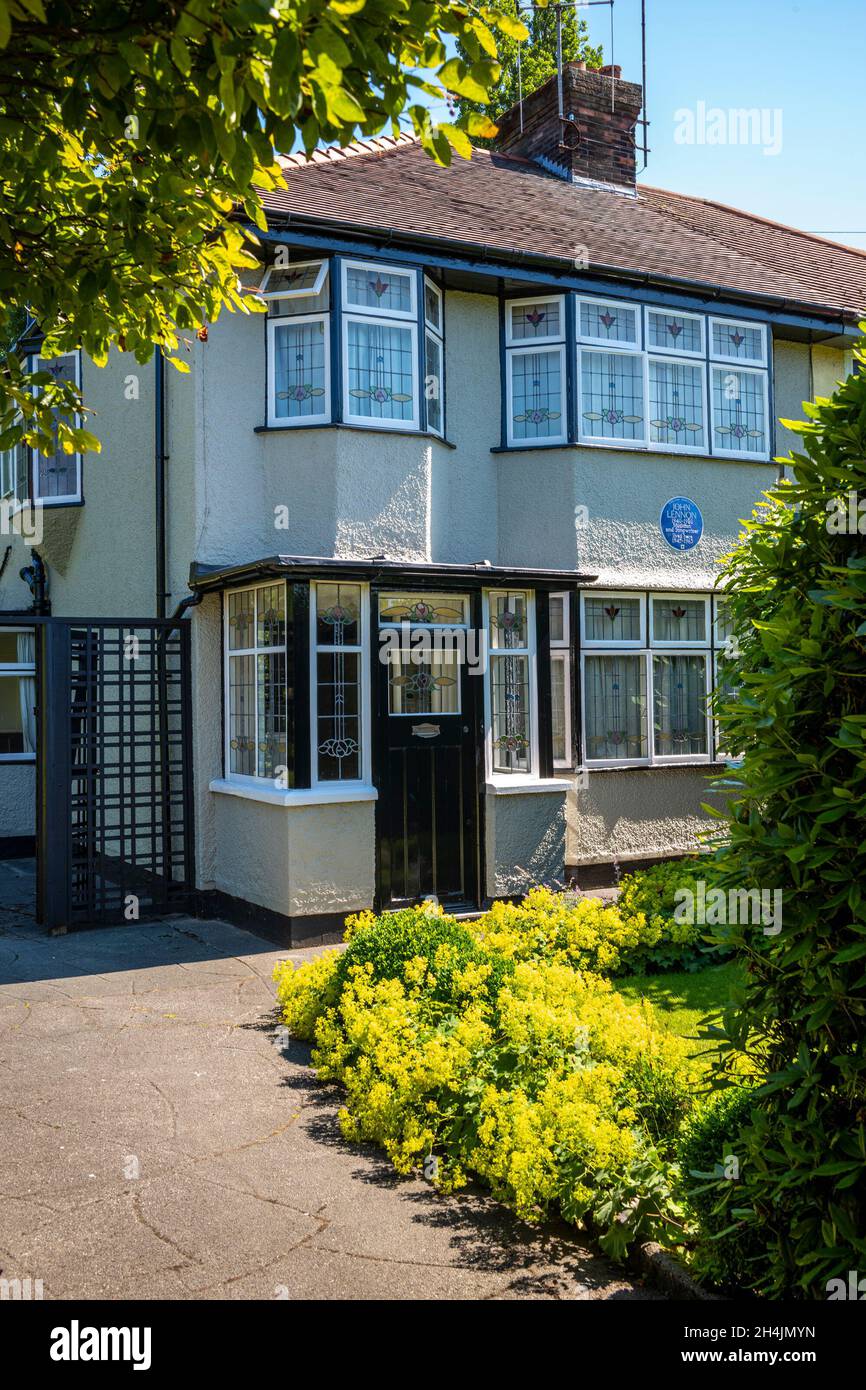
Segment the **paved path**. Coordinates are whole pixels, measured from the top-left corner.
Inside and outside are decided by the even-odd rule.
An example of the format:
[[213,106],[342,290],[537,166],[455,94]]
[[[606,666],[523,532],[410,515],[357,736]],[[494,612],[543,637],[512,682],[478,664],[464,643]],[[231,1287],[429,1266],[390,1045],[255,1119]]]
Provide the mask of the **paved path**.
[[45,937],[31,921],[28,866],[0,864],[0,1277],[42,1279],[45,1298],[580,1299],[655,1297],[559,1228],[530,1231],[479,1192],[441,1200],[424,1182],[400,1180],[375,1151],[345,1144],[336,1126],[337,1093],[316,1083],[301,1044],[280,1052],[274,1034],[273,963],[287,954],[263,939],[220,922],[187,919]]

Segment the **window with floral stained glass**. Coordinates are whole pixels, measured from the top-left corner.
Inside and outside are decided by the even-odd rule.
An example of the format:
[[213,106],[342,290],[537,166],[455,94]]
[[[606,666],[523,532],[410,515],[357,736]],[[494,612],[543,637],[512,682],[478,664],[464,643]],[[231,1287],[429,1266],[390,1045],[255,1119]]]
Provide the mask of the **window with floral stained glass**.
[[554,769],[570,768],[573,762],[572,747],[572,693],[570,615],[571,594],[567,593],[549,594],[549,634],[551,677],[551,719]]
[[506,381],[508,442],[517,445],[533,443],[564,443],[567,437],[565,396],[566,392],[564,305],[562,296],[526,300],[508,301],[505,308],[506,321]]
[[[47,456],[40,451],[32,450],[33,470],[33,500],[48,506],[76,503],[82,500],[81,476],[82,472],[82,456],[78,453],[67,454],[57,441],[58,412],[54,412],[54,448]],[[34,364],[35,371],[48,373],[56,380],[81,386],[81,357],[79,352],[72,352],[50,359],[36,358]],[[41,388],[33,388],[37,395]]]
[[649,361],[649,404],[650,442],[677,450],[703,451],[706,447],[705,412],[705,374],[703,366],[685,361],[678,361],[650,356]]
[[642,596],[625,593],[583,591],[581,595],[581,630],[582,644],[586,646],[624,646],[645,647],[645,604]]
[[330,316],[328,262],[308,262],[271,270],[264,281],[263,294],[268,301],[268,424],[274,427],[327,423],[331,418],[330,364]]
[[664,353],[704,356],[704,320],[702,316],[663,310],[647,309],[646,340],[648,350],[658,350]]
[[532,770],[532,646],[530,594],[525,591],[491,591],[488,596],[488,619],[490,716],[493,772],[528,773]]
[[665,595],[652,597],[650,610],[651,628],[651,645],[680,646],[706,646],[709,641],[710,608],[708,596]]
[[767,360],[766,337],[767,331],[764,325],[744,323],[738,320],[710,318],[710,357],[716,361],[729,361],[755,366],[765,366]]
[[715,452],[729,456],[766,456],[769,447],[768,430],[767,374],[763,371],[730,365],[711,367],[713,448]]
[[286,589],[285,583],[278,582],[229,592],[225,596],[226,667],[226,769],[229,776],[269,779],[282,786],[292,785],[291,772],[287,765]]
[[640,348],[640,309],[619,302],[580,298],[578,312],[578,336],[581,342],[625,348]]
[[709,655],[705,653],[683,654],[664,653],[652,656],[654,754],[659,758],[692,757],[707,757],[709,752],[709,726],[707,704],[709,689],[708,675]]
[[344,415],[345,421],[386,427],[415,429],[419,427],[416,302],[416,272],[377,264],[345,262],[343,266],[344,313],[343,326]]
[[366,765],[364,691],[368,597],[366,587],[355,583],[323,581],[312,584],[311,607],[312,637],[314,655],[311,686],[314,785],[362,781]]
[[619,352],[604,352],[597,349],[582,347],[580,351],[580,406],[579,433],[582,438],[598,440],[644,441],[646,437],[646,413],[644,395],[644,372],[642,355]]
[[583,660],[584,753],[587,762],[644,761],[647,756],[646,697],[646,670],[644,656],[623,652],[608,654],[586,654]]
[[427,428],[437,434],[442,435],[444,430],[444,348],[443,299],[440,289],[425,276],[424,281],[425,327],[425,396]]

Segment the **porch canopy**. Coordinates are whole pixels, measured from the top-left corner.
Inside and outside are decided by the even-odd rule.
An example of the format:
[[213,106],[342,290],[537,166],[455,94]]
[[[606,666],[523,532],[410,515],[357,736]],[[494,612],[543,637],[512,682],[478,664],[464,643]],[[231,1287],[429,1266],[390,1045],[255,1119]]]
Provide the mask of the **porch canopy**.
[[194,591],[207,592],[274,578],[312,578],[333,575],[364,582],[376,582],[379,578],[389,583],[404,581],[415,585],[426,580],[452,580],[461,584],[498,587],[529,586],[555,589],[593,583],[598,575],[566,569],[526,568],[494,565],[487,561],[470,564],[402,561],[382,556],[363,558],[340,558],[277,555],[257,560],[228,566],[209,566],[195,563],[191,566],[189,584]]

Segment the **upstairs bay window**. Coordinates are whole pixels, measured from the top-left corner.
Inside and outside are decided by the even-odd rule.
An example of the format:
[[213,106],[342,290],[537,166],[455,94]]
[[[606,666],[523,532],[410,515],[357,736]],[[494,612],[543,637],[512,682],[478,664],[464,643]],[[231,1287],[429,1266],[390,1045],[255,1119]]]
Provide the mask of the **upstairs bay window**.
[[258,292],[268,303],[268,355],[267,424],[270,428],[340,423],[376,429],[425,430],[444,436],[444,320],[442,291],[433,280],[411,267],[335,258],[299,262],[269,269]]
[[572,317],[568,295],[538,295],[530,299],[507,300],[504,307],[503,352],[505,363],[505,447],[521,447],[575,443],[651,451],[768,459],[771,453],[767,326],[672,309],[577,294]]

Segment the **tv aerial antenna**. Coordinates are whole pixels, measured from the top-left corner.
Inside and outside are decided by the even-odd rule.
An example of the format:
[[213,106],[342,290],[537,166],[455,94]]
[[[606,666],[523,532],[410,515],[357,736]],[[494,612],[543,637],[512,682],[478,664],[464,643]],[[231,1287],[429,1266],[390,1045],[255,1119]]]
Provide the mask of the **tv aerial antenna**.
[[[615,0],[561,0],[557,3],[542,5],[531,3],[518,3],[518,15],[542,11],[554,13],[556,22],[557,62],[557,93],[559,118],[564,121],[563,93],[562,25],[564,12],[570,10],[577,14],[580,10],[608,6],[610,13],[610,27],[609,64],[613,67],[615,34],[614,11]],[[646,169],[650,152],[648,143],[649,123],[647,111],[646,0],[641,0],[642,111],[637,123],[641,130],[641,140],[638,146],[644,159],[640,174]],[[517,46],[518,69],[518,94],[521,132],[523,129],[523,95],[522,88],[521,41]],[[616,107],[616,77],[611,78],[611,110]]]

